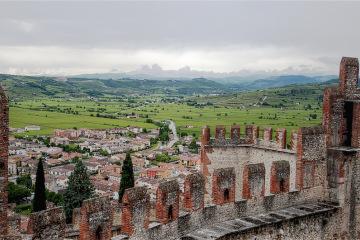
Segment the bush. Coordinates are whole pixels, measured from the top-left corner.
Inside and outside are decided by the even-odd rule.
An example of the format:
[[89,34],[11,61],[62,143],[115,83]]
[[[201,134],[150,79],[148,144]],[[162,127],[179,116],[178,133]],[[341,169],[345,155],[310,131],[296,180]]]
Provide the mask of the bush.
[[194,153],[198,153],[198,149],[199,147],[196,142],[196,141],[195,137],[189,145],[189,148],[190,152]]
[[24,201],[26,198],[31,196],[31,192],[29,189],[22,185],[17,185],[11,182],[9,182],[8,187],[8,202],[11,203],[16,203],[18,204]]
[[64,201],[63,195],[61,194],[60,194],[46,190],[46,200],[53,203],[57,206],[59,206],[63,205]]
[[32,180],[30,174],[24,174],[26,175],[22,175],[16,179],[16,183],[19,185],[22,185],[28,188],[28,189],[32,189]]
[[148,118],[147,118],[145,122],[148,123],[153,123],[153,120]]

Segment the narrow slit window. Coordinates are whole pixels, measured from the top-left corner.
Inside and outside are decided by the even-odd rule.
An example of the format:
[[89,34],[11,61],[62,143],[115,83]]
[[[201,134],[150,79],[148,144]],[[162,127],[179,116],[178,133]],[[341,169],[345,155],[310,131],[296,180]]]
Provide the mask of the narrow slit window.
[[173,208],[171,204],[168,209],[168,218],[169,220],[173,220]]
[[229,189],[225,189],[224,192],[224,201],[228,201],[230,197]]

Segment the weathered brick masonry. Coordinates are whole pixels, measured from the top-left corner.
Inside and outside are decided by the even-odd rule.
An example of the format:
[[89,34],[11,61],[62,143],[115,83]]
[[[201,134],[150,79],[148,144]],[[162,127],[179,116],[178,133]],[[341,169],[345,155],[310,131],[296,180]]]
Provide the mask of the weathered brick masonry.
[[127,189],[123,197],[122,206],[122,232],[129,235],[133,235],[134,232],[138,233],[143,231],[147,229],[149,225],[150,209],[150,198],[148,193],[146,187],[134,187],[136,188]]
[[28,233],[32,235],[33,240],[49,239],[56,240],[61,240],[65,238],[66,223],[63,208],[54,208],[52,209],[46,210],[38,212],[31,214],[29,223],[28,228]]
[[80,240],[106,240],[110,239],[112,235],[112,231],[113,213],[109,198],[105,197],[100,198],[95,198],[84,201],[80,210],[81,214],[80,229]]
[[7,190],[8,174],[8,142],[9,128],[8,101],[3,89],[2,89],[0,85],[0,236],[8,234],[7,210],[7,193],[6,188]]
[[194,173],[186,176],[184,184],[184,210],[190,212],[198,210],[204,208],[205,185],[205,180],[202,174],[198,173]]
[[179,185],[177,181],[175,180],[171,180],[173,181],[168,181],[160,183],[156,194],[156,216],[159,222],[166,224],[167,223],[171,221],[173,221],[177,219],[179,215],[179,202],[180,194]]

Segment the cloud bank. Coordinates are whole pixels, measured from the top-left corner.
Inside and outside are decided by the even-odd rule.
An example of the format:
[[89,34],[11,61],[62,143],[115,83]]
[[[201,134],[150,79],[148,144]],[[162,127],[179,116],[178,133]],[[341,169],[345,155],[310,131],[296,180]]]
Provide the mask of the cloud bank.
[[0,2],[2,13],[0,17],[0,72],[14,74],[41,74],[62,75],[116,71],[121,72],[133,71],[147,65],[157,64],[164,69],[179,69],[187,66],[198,71],[229,72],[243,73],[250,72],[277,72],[315,74],[336,74],[338,63],[342,56],[360,56],[360,32],[353,27],[358,20],[359,2],[204,2],[153,2],[149,1],[135,2],[82,2]]

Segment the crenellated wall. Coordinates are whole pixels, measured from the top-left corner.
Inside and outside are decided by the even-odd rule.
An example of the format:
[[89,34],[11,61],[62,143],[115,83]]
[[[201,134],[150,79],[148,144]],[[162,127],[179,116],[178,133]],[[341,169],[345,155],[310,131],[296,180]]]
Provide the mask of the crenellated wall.
[[[274,173],[273,168],[279,161],[286,162],[289,166],[287,179],[288,183],[287,191],[294,191],[298,189],[296,184],[297,169],[299,164],[297,162],[302,160],[297,158],[297,153],[300,141],[297,133],[291,133],[291,148],[287,150],[286,129],[277,129],[275,132],[275,138],[272,137],[273,129],[268,127],[264,129],[264,136],[261,140],[259,137],[259,127],[252,125],[247,126],[243,137],[239,134],[230,134],[230,138],[226,138],[226,135],[221,135],[221,141],[216,138],[220,136],[218,133],[213,140],[210,135],[210,130],[207,126],[203,130],[202,141],[200,153],[201,157],[201,171],[206,177],[206,186],[207,192],[211,192],[212,188],[212,176],[215,170],[220,168],[229,167],[234,168],[236,178],[243,181],[235,181],[236,187],[235,198],[238,200],[249,198],[249,186],[253,189],[259,187],[252,183],[262,183],[260,194],[264,196],[271,194],[271,184],[275,182],[271,180]],[[225,127],[221,126],[214,131],[225,133]],[[235,125],[230,128],[232,133],[234,128],[238,133],[239,127]],[[261,176],[251,172],[257,170],[263,170],[258,172],[264,175]],[[318,137],[322,138],[323,134],[318,132]],[[208,198],[207,203],[212,202]]]
[[80,226],[80,235],[79,240],[106,240],[111,238],[112,234],[113,212],[112,207],[110,203],[110,199],[107,197],[101,197],[99,198],[94,198],[86,200],[82,203],[82,206],[80,211],[81,215]]
[[63,208],[55,208],[46,210],[34,213],[32,213],[30,217],[27,232],[28,230],[28,234],[32,235],[31,239],[34,240],[50,239],[55,240],[61,240],[65,238],[66,224],[65,216]]
[[123,197],[122,204],[122,232],[129,235],[133,235],[135,233],[141,236],[146,229],[148,229],[149,224],[150,212],[150,197],[147,193],[147,187],[138,187],[136,188],[131,188],[126,190]]

